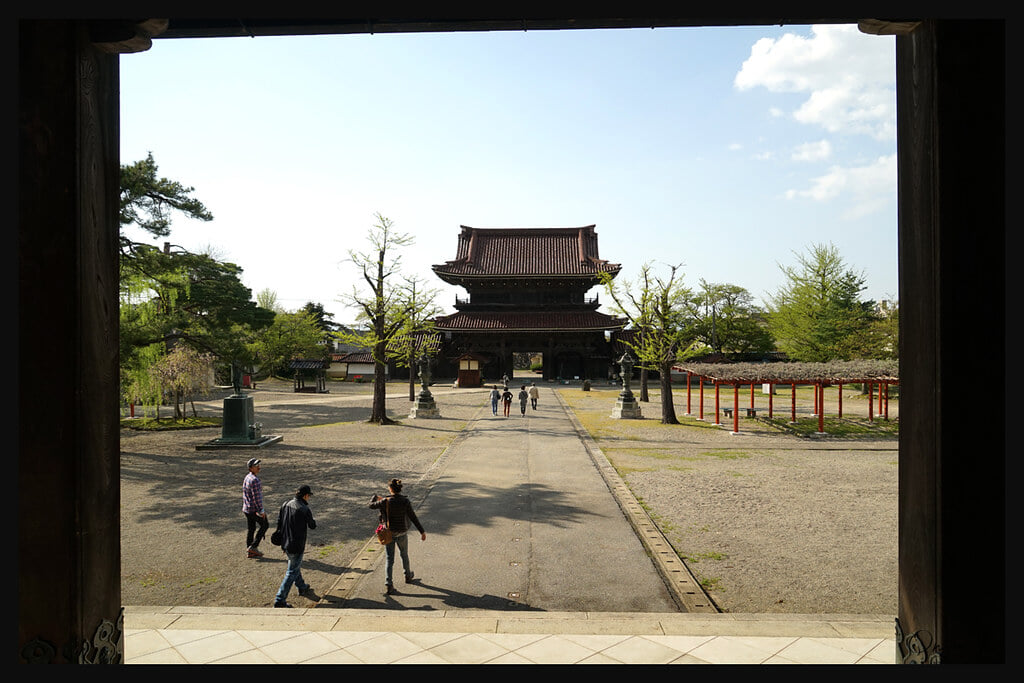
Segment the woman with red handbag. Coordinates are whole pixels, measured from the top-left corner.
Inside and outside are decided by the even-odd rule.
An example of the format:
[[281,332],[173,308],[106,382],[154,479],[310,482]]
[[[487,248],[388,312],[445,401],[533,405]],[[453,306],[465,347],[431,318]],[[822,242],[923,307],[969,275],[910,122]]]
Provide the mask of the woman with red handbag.
[[380,524],[391,533],[390,542],[386,543],[386,577],[385,596],[396,593],[392,579],[395,556],[395,548],[397,545],[402,561],[406,584],[415,580],[408,553],[408,522],[411,521],[421,535],[421,540],[425,541],[426,534],[423,527],[417,517],[408,498],[401,494],[402,482],[398,479],[392,479],[388,485],[390,495],[382,498],[375,494],[368,507],[380,511]]

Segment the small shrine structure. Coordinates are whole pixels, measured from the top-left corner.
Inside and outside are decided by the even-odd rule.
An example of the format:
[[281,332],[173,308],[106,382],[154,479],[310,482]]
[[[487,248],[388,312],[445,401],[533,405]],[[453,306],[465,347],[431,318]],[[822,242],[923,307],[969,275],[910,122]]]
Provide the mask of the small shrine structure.
[[331,364],[331,360],[307,359],[293,359],[289,366],[293,373],[293,391],[297,393],[329,393],[326,384],[326,376]]

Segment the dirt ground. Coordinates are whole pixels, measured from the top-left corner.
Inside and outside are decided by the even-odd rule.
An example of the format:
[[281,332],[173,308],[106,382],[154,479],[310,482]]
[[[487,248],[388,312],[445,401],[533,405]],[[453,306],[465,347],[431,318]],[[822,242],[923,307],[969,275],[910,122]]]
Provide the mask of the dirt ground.
[[[897,446],[895,437],[874,435],[864,413],[864,399],[851,392],[843,400],[848,421],[864,423],[868,433],[855,438],[797,437],[767,426],[767,420],[741,417],[740,433],[731,435],[731,425],[712,426],[713,404],[705,395],[705,422],[686,415],[686,387],[676,391],[675,404],[682,425],[660,425],[659,395],[653,390],[642,420],[613,420],[609,416],[619,388],[599,385],[586,392],[578,385],[549,385],[558,390],[723,612],[851,613],[892,614],[897,613]],[[247,560],[240,490],[248,457],[263,459],[261,476],[268,510],[275,511],[299,484],[310,484],[318,527],[311,534],[302,573],[315,589],[327,589],[370,539],[376,518],[365,502],[394,475],[410,484],[424,474],[486,402],[486,389],[454,389],[440,383],[431,387],[443,415],[439,420],[406,420],[395,426],[368,425],[371,385],[329,382],[329,394],[295,394],[290,383],[268,382],[251,391],[264,434],[282,435],[283,441],[261,450],[196,450],[196,446],[221,436],[219,428],[154,433],[124,429],[121,436],[122,602],[127,605],[269,606],[284,573],[284,555],[266,539],[261,547],[266,557]],[[410,408],[407,383],[389,383],[388,411],[403,419]],[[200,414],[219,415],[225,392],[197,405]],[[293,593],[290,600],[298,606],[313,604]],[[810,408],[800,405],[800,419],[810,419]],[[898,404],[890,403],[890,420],[898,418]],[[776,397],[788,411],[789,397]],[[835,405],[826,404],[826,414],[834,414]]]

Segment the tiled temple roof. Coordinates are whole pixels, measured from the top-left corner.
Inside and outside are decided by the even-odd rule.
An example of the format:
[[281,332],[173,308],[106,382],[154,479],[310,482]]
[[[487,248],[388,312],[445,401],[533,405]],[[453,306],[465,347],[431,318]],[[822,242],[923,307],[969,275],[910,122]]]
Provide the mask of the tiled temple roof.
[[593,277],[602,272],[616,274],[622,266],[599,259],[597,237],[594,225],[574,228],[516,228],[484,229],[461,226],[456,259],[432,267],[441,279],[473,277]]
[[435,328],[439,331],[508,332],[515,331],[542,331],[609,330],[618,329],[626,325],[626,320],[595,311],[509,312],[462,311],[435,319]]

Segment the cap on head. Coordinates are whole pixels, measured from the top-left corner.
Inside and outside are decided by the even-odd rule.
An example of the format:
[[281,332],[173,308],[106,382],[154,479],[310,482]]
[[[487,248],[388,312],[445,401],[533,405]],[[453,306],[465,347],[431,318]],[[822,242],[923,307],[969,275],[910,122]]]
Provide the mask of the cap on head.
[[256,466],[259,466],[261,462],[260,459],[256,458],[252,458],[247,462],[247,467],[251,469],[252,468]]
[[302,485],[297,489],[296,496],[301,497],[305,495],[311,495],[311,490],[310,486],[306,485]]

